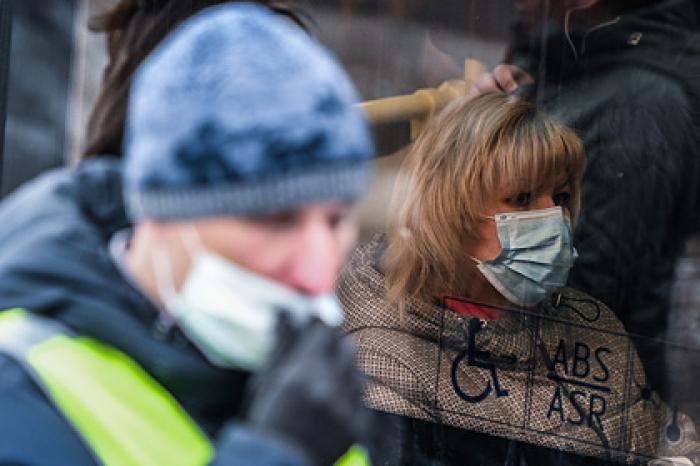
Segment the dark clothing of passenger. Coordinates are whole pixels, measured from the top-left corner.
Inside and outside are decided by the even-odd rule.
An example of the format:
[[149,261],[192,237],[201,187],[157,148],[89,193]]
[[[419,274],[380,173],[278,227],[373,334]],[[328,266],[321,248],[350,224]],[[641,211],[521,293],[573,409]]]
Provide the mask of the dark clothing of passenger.
[[[21,308],[59,321],[78,335],[90,337],[119,350],[134,360],[171,394],[211,439],[218,439],[214,464],[241,465],[260,464],[297,466],[305,464],[294,451],[285,448],[282,442],[270,442],[261,436],[233,426],[229,421],[237,415],[247,377],[246,373],[215,368],[191,345],[177,329],[163,326],[158,309],[121,274],[107,248],[108,241],[115,232],[129,226],[121,199],[121,171],[118,163],[110,160],[85,162],[75,170],[58,170],[45,175],[19,190],[0,205],[0,309]],[[92,454],[65,419],[14,359],[0,353],[0,464],[44,465],[67,464],[78,466],[96,464]]]
[[387,449],[379,453],[378,461],[373,466],[409,465],[414,466],[457,466],[468,465],[491,466],[602,466],[614,464],[596,458],[579,456],[563,451],[541,447],[457,428],[448,425],[377,411],[378,415],[384,417],[384,422],[391,422],[395,433]]
[[[536,79],[531,98],[580,134],[585,144],[588,162],[583,182],[582,214],[575,233],[575,244],[580,255],[570,275],[569,285],[588,293],[608,305],[621,319],[629,333],[661,339],[667,336],[671,284],[675,265],[684,248],[686,237],[697,227],[698,191],[700,184],[700,127],[697,123],[700,109],[700,40],[696,0],[664,0],[651,7],[629,12],[582,33],[572,35],[573,49],[561,30],[550,30],[540,47],[538,38],[523,42],[513,51],[513,62],[526,68]],[[639,341],[637,346],[653,387],[662,394],[666,391],[662,348]]]

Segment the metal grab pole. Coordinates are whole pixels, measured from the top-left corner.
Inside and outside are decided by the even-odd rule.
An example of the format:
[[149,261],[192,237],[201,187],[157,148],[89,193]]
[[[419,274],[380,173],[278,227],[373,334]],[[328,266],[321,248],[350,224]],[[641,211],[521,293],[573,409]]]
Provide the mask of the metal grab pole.
[[359,106],[366,114],[369,121],[373,124],[378,124],[411,121],[411,136],[414,140],[418,135],[428,120],[453,100],[466,94],[469,87],[485,69],[484,65],[477,60],[469,59],[465,63],[465,80],[448,80],[437,88],[421,89],[412,94],[362,102]]

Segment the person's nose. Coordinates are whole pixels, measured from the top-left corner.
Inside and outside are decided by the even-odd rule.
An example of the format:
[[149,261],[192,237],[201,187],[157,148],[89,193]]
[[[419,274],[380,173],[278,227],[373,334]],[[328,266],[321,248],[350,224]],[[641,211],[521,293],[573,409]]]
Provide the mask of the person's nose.
[[317,295],[327,293],[333,290],[341,262],[342,251],[335,234],[332,228],[326,224],[317,224],[304,229],[300,239],[300,243],[294,258],[287,284],[302,294],[311,295]]
[[535,200],[532,206],[533,210],[540,210],[555,207],[555,204],[551,194],[540,194]]

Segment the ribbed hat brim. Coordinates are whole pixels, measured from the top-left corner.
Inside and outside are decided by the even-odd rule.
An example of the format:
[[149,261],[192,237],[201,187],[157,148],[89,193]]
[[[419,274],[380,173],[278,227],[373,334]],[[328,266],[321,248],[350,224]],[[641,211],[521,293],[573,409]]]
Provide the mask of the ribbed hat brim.
[[132,220],[147,219],[164,220],[193,219],[198,218],[253,215],[284,211],[302,205],[325,200],[356,200],[366,192],[372,177],[371,162],[338,166],[325,166],[315,169],[307,169],[301,172],[283,174],[266,179],[241,183],[223,183],[209,186],[191,187],[184,189],[131,189],[126,187],[125,198],[128,214]]

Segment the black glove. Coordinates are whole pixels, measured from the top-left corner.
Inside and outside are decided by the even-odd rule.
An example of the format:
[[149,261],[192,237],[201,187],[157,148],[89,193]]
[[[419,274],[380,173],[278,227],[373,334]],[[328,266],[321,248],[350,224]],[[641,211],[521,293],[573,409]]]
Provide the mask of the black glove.
[[355,347],[337,331],[316,320],[300,328],[294,328],[287,317],[282,316],[278,325],[278,343],[267,362],[254,377],[249,386],[249,400],[248,423],[254,429],[273,434],[283,438],[303,451],[314,466],[332,465],[355,443],[360,440],[370,421],[369,412],[363,407],[362,400],[364,378],[355,367]]

